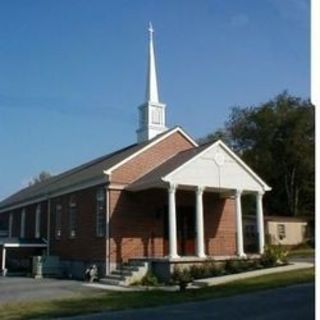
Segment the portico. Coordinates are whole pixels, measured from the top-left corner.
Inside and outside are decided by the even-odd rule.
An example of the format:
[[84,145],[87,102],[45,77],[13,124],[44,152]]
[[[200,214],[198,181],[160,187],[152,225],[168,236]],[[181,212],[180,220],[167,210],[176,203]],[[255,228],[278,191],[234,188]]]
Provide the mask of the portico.
[[[212,255],[206,248],[205,226],[208,222],[205,221],[204,198],[205,193],[209,198],[214,196],[220,199],[228,199],[232,206],[232,217],[234,226],[233,230],[236,244],[234,254],[241,258],[246,257],[244,250],[243,228],[242,217],[242,196],[246,194],[254,194],[256,198],[256,219],[258,234],[258,253],[262,254],[265,246],[263,220],[263,195],[265,191],[269,191],[271,189],[227,147],[220,140],[210,145],[203,147],[199,147],[197,153],[193,150],[183,152],[170,160],[164,165],[149,173],[128,187],[129,190],[134,191],[144,190],[148,188],[164,188],[167,190],[168,208],[168,259],[175,260],[181,258],[178,251],[177,218],[177,192],[187,191],[192,193],[194,212],[194,239],[195,245],[194,255],[199,259],[206,259]],[[214,212],[210,212],[206,215],[214,215]],[[206,228],[211,228],[207,224]]]
[[[199,258],[207,258],[208,254],[205,252],[204,221],[204,213],[203,194],[206,188],[202,186],[194,186],[195,200],[195,255]],[[170,184],[168,188],[168,215],[169,247],[168,258],[172,259],[176,259],[180,257],[177,250],[177,220],[176,197],[176,193],[179,187],[178,185]],[[237,247],[236,254],[240,257],[245,257],[246,255],[244,251],[243,237],[242,208],[241,197],[244,191],[240,190],[231,191],[227,194],[235,200],[235,206],[234,215],[236,223],[236,241]],[[263,212],[262,201],[263,193],[256,193],[256,218],[258,233],[258,240],[259,254],[263,253],[265,244],[264,237]],[[221,195],[226,197],[226,192]]]

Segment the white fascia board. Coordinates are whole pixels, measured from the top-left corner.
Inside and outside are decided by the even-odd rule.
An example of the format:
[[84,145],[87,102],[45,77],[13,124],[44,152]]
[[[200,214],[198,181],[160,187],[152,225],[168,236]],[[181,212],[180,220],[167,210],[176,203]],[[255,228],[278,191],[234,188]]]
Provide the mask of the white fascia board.
[[11,248],[26,247],[33,248],[40,247],[44,248],[47,247],[47,244],[30,244],[26,243],[24,244],[16,243],[5,243],[4,242],[3,247],[7,248]]
[[96,179],[92,181],[82,183],[77,185],[59,189],[56,191],[49,193],[45,195],[42,195],[31,200],[29,200],[7,207],[0,209],[0,213],[9,211],[23,207],[43,201],[66,194],[84,189],[108,182],[108,181],[105,176],[102,178]]
[[216,140],[218,141],[214,142],[206,148],[187,161],[179,167],[175,169],[164,177],[161,179],[166,182],[171,182],[171,176],[182,169],[187,165],[194,160],[198,158],[203,154],[212,148],[219,145],[233,158],[237,161],[239,165],[246,171],[263,187],[264,191],[270,191],[271,187],[269,186],[247,165],[228,147],[220,140]]
[[157,139],[156,139],[151,143],[148,144],[143,148],[134,153],[130,156],[124,159],[110,168],[104,171],[105,174],[109,176],[112,172],[129,161],[147,150],[158,143],[162,141],[171,135],[177,132],[181,133],[184,137],[196,147],[199,145],[182,129],[183,128],[177,127],[176,128],[170,131],[170,129],[168,132]]

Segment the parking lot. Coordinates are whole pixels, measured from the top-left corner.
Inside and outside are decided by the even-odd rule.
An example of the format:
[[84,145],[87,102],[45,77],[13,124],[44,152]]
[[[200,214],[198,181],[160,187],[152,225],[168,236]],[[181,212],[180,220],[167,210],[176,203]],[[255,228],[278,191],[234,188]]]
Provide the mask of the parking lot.
[[48,300],[53,299],[59,299],[82,296],[86,294],[90,294],[92,292],[97,293],[97,289],[94,289],[83,286],[83,282],[79,281],[69,280],[45,279],[36,279],[24,277],[0,277],[0,304],[15,302]]

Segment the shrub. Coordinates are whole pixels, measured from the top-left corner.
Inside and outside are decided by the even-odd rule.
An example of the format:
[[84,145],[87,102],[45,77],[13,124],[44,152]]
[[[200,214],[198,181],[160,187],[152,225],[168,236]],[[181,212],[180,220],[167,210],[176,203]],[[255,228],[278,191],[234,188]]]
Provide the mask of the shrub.
[[204,268],[200,266],[192,265],[189,270],[190,274],[190,276],[194,279],[198,279],[205,278],[205,272]]
[[287,263],[287,259],[288,251],[286,250],[279,244],[280,245],[270,245],[266,246],[265,251],[261,258],[261,262],[263,266],[268,267],[270,267],[285,264]]
[[159,285],[159,283],[158,279],[152,272],[148,271],[144,277],[143,277],[139,283],[140,285],[147,286],[155,286]]
[[236,260],[228,260],[225,265],[225,268],[226,272],[232,274],[241,272],[243,268],[240,263],[240,261]]
[[218,266],[214,263],[212,263],[212,262],[208,264],[208,268],[210,275],[211,276],[213,277],[222,275],[224,274],[224,270],[223,268]]
[[180,270],[182,269],[176,268],[175,267],[173,274],[172,272],[171,278],[172,282],[178,285],[179,285],[180,291],[185,291],[188,284],[192,281],[192,277],[190,271],[186,269]]

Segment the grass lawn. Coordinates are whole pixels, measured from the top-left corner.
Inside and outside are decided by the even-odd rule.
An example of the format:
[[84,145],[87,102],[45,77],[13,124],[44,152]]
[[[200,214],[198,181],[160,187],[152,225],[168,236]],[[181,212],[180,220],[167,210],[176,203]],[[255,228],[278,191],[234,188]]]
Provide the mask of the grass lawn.
[[315,255],[315,249],[307,248],[305,249],[297,249],[289,251],[288,256],[291,257],[303,257],[301,258],[310,257],[314,257]]
[[300,270],[261,276],[254,278],[236,281],[222,285],[211,287],[202,288],[197,290],[189,290],[185,292],[168,292],[155,290],[139,292],[98,292],[87,297],[41,302],[21,303],[9,304],[0,306],[0,319],[4,320],[45,318],[49,318],[105,311],[110,310],[115,310],[148,307],[192,301],[209,299],[222,297],[261,290],[269,289],[314,281],[315,273],[314,268],[309,268]]

